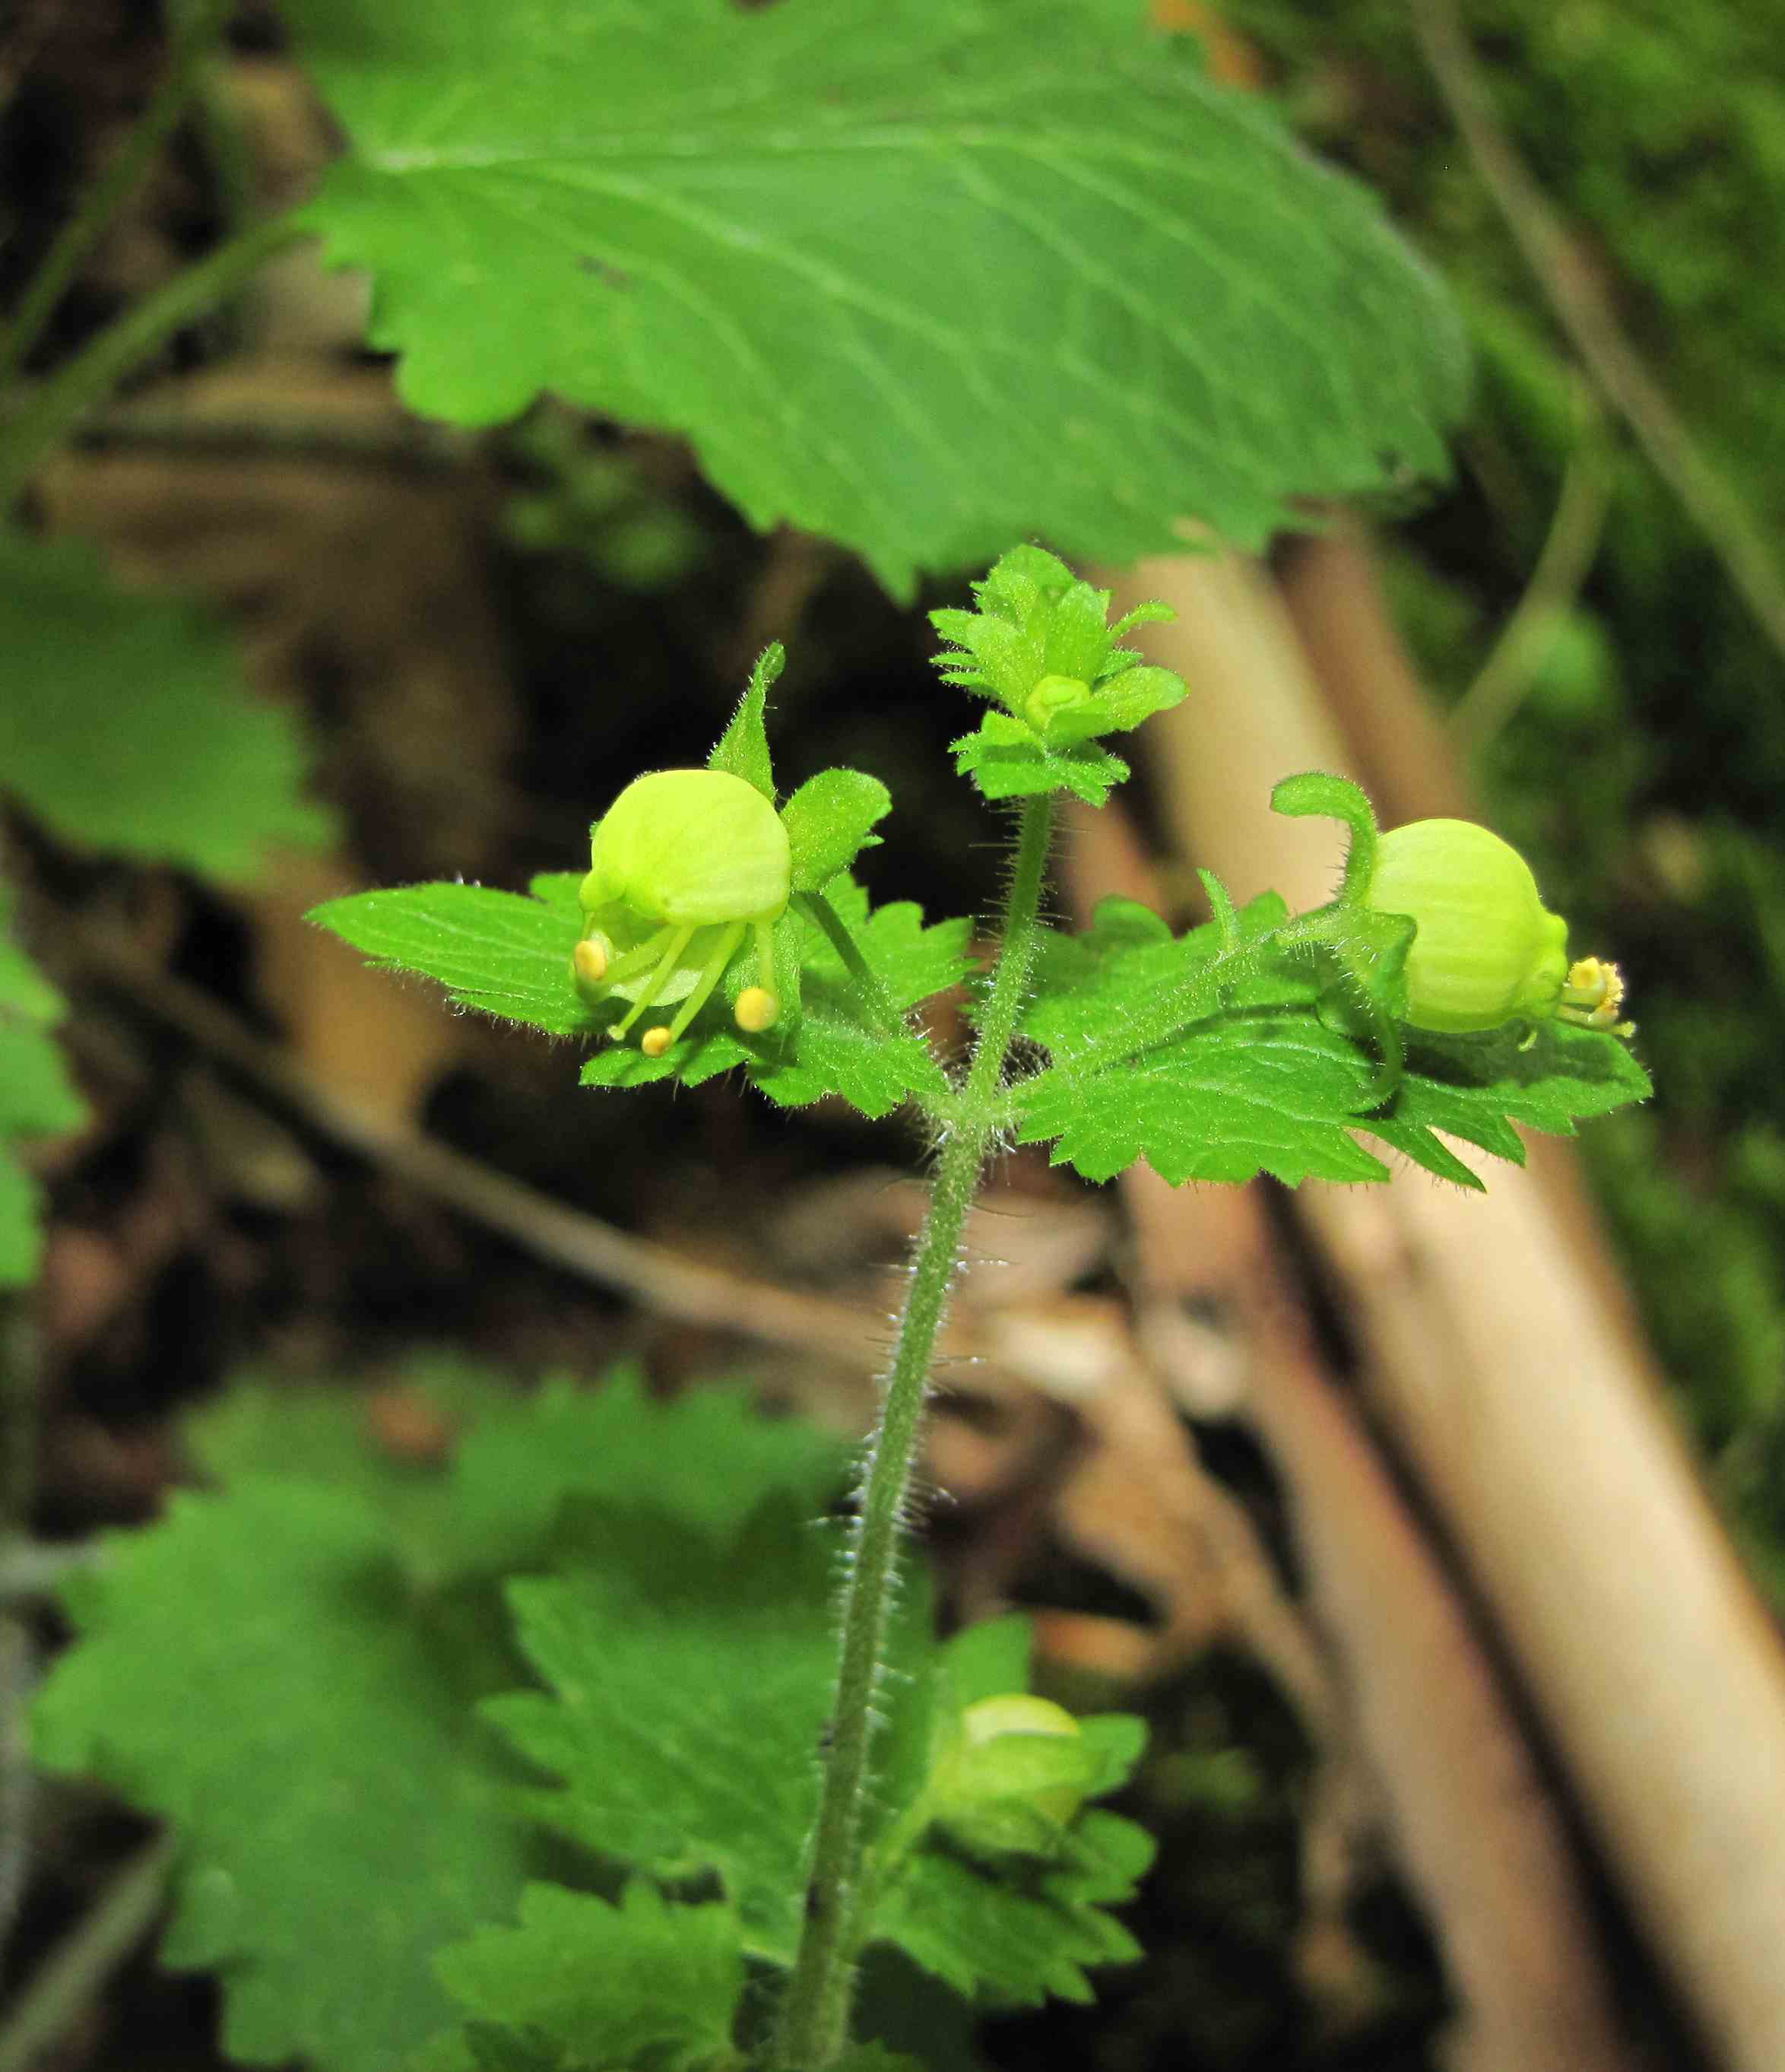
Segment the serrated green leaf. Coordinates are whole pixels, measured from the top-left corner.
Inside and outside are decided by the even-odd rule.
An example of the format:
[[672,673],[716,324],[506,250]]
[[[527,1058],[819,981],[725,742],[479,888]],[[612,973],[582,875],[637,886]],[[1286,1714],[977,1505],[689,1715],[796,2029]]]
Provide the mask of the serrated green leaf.
[[[1477,1189],[1483,1182],[1433,1133],[1439,1129],[1506,1158],[1523,1159],[1513,1122],[1570,1134],[1574,1116],[1599,1114],[1648,1095],[1648,1078],[1616,1038],[1550,1025],[1524,1050],[1516,1030],[1486,1038],[1433,1038],[1411,1030],[1407,1067],[1386,1107],[1369,1107],[1378,1063],[1368,1049],[1322,1022],[1315,1011],[1320,980],[1307,960],[1273,960],[1269,939],[1283,911],[1272,894],[1238,915],[1239,948],[1217,922],[1174,939],[1161,921],[1131,902],[1104,902],[1086,938],[1049,941],[1037,965],[1037,997],[1022,1026],[1052,1050],[1054,1062],[1020,1090],[1020,1141],[1053,1143],[1053,1157],[1101,1182],[1143,1158],[1168,1181],[1241,1182],[1266,1172],[1293,1186],[1310,1177],[1342,1182],[1384,1180],[1390,1170],[1359,1140],[1373,1136],[1442,1178]],[[1173,1018],[1188,1025],[1162,1039]]]
[[1449,1037],[1409,1030],[1408,1068],[1389,1107],[1360,1124],[1423,1164],[1428,1162],[1403,1133],[1438,1129],[1513,1162],[1524,1163],[1524,1150],[1513,1123],[1561,1136],[1574,1135],[1576,1123],[1649,1098],[1654,1088],[1648,1074],[1621,1039],[1553,1022],[1541,1026],[1527,1043],[1515,1028],[1472,1037]]
[[175,1913],[162,1956],[178,1968],[220,1968],[226,1980],[225,2049],[242,2063],[273,2066],[301,2058],[329,2072],[394,2072],[454,2014],[431,1968],[435,1951],[513,1908],[530,1848],[509,1762],[471,1710],[478,1688],[446,1602],[417,1597],[404,1583],[388,1525],[361,1493],[256,1475],[220,1497],[178,1496],[156,1528],[109,1539],[105,1565],[72,1582],[67,1597],[81,1638],[55,1665],[33,1710],[34,1754],[48,1769],[100,1775],[143,1809],[171,1820],[181,1841]]
[[793,0],[753,10],[700,0],[592,0],[574,10],[491,7],[486,0],[390,0],[371,27],[359,0],[293,0],[302,49],[351,145],[308,212],[334,261],[374,274],[373,343],[398,354],[404,400],[422,413],[479,425],[514,415],[540,393],[691,437],[711,478],[761,530],[784,520],[851,544],[902,594],[917,569],[967,565],[1036,531],[1072,553],[1120,562],[1177,545],[1175,522],[1192,515],[1243,547],[1297,520],[1295,497],[1341,499],[1446,470],[1439,429],[1459,413],[1464,385],[1459,329],[1447,305],[1363,191],[1305,158],[1265,109],[1200,76],[1114,0]]
[[[736,2059],[731,2028],[745,1980],[738,1918],[728,1906],[671,1904],[643,1881],[633,1881],[617,1904],[550,1885],[530,1885],[523,1894],[519,1927],[489,1927],[441,1954],[437,1967],[449,1991],[488,2029],[519,2033],[520,2060],[570,2072],[609,2072],[609,2068],[644,2066],[654,2072],[687,2072]],[[473,2047],[480,2066],[489,2063],[497,2042],[486,2033]]]
[[991,1870],[939,1847],[925,1848],[907,1859],[901,1873],[876,1902],[875,1929],[960,1992],[1009,2005],[1033,2005],[1051,1995],[1083,2003],[1094,1997],[1087,1968],[1131,1961],[1140,1954],[1137,1942],[1106,1909],[1129,1901],[1152,1860],[1155,1847],[1146,1830],[1118,1815],[1095,1809],[1084,1813],[1064,1839],[1057,1860]]
[[872,828],[892,810],[891,794],[880,780],[857,771],[839,768],[821,773],[802,785],[789,800],[782,814],[792,855],[792,882],[794,891],[821,891],[833,878],[850,870],[861,848],[880,842]]
[[708,768],[737,775],[755,787],[773,804],[778,803],[765,724],[767,693],[781,675],[785,664],[785,652],[779,643],[771,643],[757,660],[744,696],[725,732],[708,758]]
[[[830,1709],[835,1645],[831,1614],[836,1536],[790,1507],[769,1506],[735,1540],[708,1539],[650,1511],[590,1508],[561,1548],[562,1572],[510,1586],[521,1646],[552,1694],[518,1693],[490,1700],[484,1709],[526,1757],[562,1782],[562,1790],[535,1794],[540,1816],[583,1845],[668,1879],[716,1872],[743,1922],[745,1947],[754,1955],[790,1963],[799,1939],[804,1849],[818,1804],[819,1737]],[[893,1716],[929,1704],[928,1684],[915,1674],[929,1650],[928,1592],[915,1572],[904,1590],[882,1703]],[[896,1809],[913,1798],[921,1778],[894,1770],[879,1780],[886,1806]],[[884,1737],[883,1754],[921,1749],[922,1734],[903,1725]]]
[[[499,1631],[492,1575],[510,1565],[541,1564],[566,1495],[652,1497],[673,1534],[732,1527],[771,1490],[806,1519],[835,1488],[842,1453],[834,1439],[802,1424],[749,1415],[740,1391],[701,1389],[659,1404],[628,1372],[592,1391],[556,1384],[527,1395],[467,1363],[437,1355],[411,1363],[403,1382],[460,1433],[449,1457],[416,1462],[378,1443],[359,1392],[248,1383],[193,1420],[192,1441],[203,1465],[229,1484],[222,1497],[179,1499],[164,1523],[113,1540],[106,1565],[69,1585],[79,1641],[53,1669],[36,1716],[36,1753],[51,1768],[96,1771],[139,1806],[171,1819],[185,1852],[169,1962],[224,1969],[231,2051],[248,2063],[304,2056],[331,2072],[393,2069],[455,2020],[431,1970],[435,1948],[511,1910],[529,1855],[519,1770],[470,1717],[477,1696],[513,1685],[517,1664]],[[437,2062],[468,2062],[462,2040],[434,2054]],[[195,1731],[194,1692],[204,1692],[201,1730]]]
[[363,1393],[336,1386],[296,1386],[242,1379],[187,1424],[188,1443],[203,1470],[225,1484],[256,1472],[278,1472],[360,1492],[387,1521],[408,1574],[428,1589],[470,1575],[507,1572],[538,1562],[567,1497],[648,1501],[694,1529],[735,1531],[768,1495],[779,1493],[809,1515],[820,1513],[843,1480],[847,1449],[834,1437],[802,1419],[763,1416],[745,1388],[704,1385],[666,1402],[651,1398],[635,1368],[619,1367],[593,1388],[554,1379],[531,1391],[452,1355],[432,1354],[407,1363],[400,1383],[437,1418],[449,1444],[437,1459],[401,1459],[379,1441]]
[[979,730],[950,742],[958,775],[970,775],[983,797],[995,800],[1065,792],[1097,808],[1106,804],[1110,790],[1130,775],[1130,765],[1092,741],[1058,749],[1044,745],[1025,726],[1000,712],[987,714]]
[[556,903],[479,886],[440,882],[347,895],[312,909],[307,919],[335,932],[382,968],[424,975],[444,985],[455,1003],[558,1035],[596,1034],[597,1025],[572,985],[568,960],[579,934],[579,920]]
[[[836,952],[813,921],[791,908],[776,927],[777,970],[788,1009],[782,1023],[759,1038],[725,1025],[723,1005],[708,1011],[662,1058],[649,1059],[631,1044],[607,1044],[583,1066],[582,1083],[595,1087],[633,1087],[675,1078],[692,1086],[738,1066],[771,1100],[795,1107],[836,1094],[871,1117],[889,1114],[909,1100],[941,1100],[948,1093],[945,1077],[920,1037],[884,1031]],[[458,1004],[557,1034],[599,1035],[599,1026],[572,986],[568,960],[581,927],[572,872],[536,878],[531,897],[463,885],[434,884],[349,895],[313,909],[309,919],[337,932],[379,964],[434,978]],[[888,997],[901,1013],[962,977],[970,924],[958,920],[925,927],[915,905],[897,902],[870,913],[865,894],[845,877],[825,889]],[[715,997],[728,1004],[751,975],[741,962]]]
[[248,694],[233,641],[212,615],[187,602],[121,590],[109,578],[92,548],[73,538],[38,539],[0,527],[0,648],[6,655],[14,688],[0,700],[0,783],[60,837],[84,846],[179,865],[224,880],[253,880],[277,845],[318,845],[330,837],[333,816],[302,796],[307,761],[289,714]]
[[1053,1141],[1053,1162],[1069,1162],[1087,1179],[1107,1180],[1143,1157],[1171,1185],[1192,1181],[1237,1183],[1267,1172],[1292,1186],[1311,1177],[1346,1182],[1385,1179],[1389,1170],[1352,1137],[1374,1076],[1373,1064],[1355,1043],[1323,1027],[1310,1010],[1275,1015],[1213,1013],[1184,1036],[1127,1063],[1079,1075],[1059,1067],[1044,1072],[1022,1090],[1020,1141]]
[[694,1531],[722,1536],[737,1531],[766,1498],[779,1496],[803,1518],[819,1515],[845,1479],[848,1450],[835,1437],[799,1418],[764,1416],[745,1388],[700,1385],[666,1403],[652,1400],[636,1369],[613,1374],[595,1391],[550,1382],[528,1401],[527,1416],[483,1422],[463,1443],[457,1464],[453,1511],[466,1549],[484,1567],[513,1568],[531,1561],[566,1497],[646,1503]]

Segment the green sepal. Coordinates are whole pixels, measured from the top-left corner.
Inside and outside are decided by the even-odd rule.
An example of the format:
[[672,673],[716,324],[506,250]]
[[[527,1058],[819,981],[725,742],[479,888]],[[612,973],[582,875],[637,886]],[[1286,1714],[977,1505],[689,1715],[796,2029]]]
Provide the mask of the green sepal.
[[708,768],[732,773],[753,784],[773,805],[778,802],[765,726],[766,695],[785,668],[785,652],[780,643],[771,643],[757,659],[745,693],[728,726],[708,759]]
[[1087,742],[1067,749],[1051,749],[1036,737],[1032,729],[999,711],[987,714],[979,730],[950,743],[958,775],[970,776],[983,797],[993,800],[1066,792],[1096,808],[1106,804],[1110,790],[1130,775],[1130,767],[1123,759]]
[[819,892],[837,875],[849,870],[863,847],[878,845],[880,838],[870,830],[891,811],[892,799],[885,786],[876,779],[859,771],[841,767],[819,773],[799,787],[781,812],[792,856],[792,881],[794,891]]

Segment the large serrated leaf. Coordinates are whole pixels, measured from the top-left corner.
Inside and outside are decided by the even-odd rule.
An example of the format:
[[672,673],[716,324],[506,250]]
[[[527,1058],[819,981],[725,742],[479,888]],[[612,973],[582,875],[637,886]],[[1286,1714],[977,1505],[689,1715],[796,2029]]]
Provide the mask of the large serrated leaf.
[[[799,1938],[806,1843],[818,1805],[819,1738],[831,1708],[836,1650],[831,1613],[836,1536],[790,1508],[770,1506],[732,1542],[693,1533],[649,1511],[589,1507],[565,1543],[562,1573],[515,1583],[509,1591],[523,1650],[552,1692],[492,1699],[486,1710],[523,1753],[562,1784],[535,1797],[540,1815],[584,1845],[667,1878],[716,1872],[743,1921],[745,1947],[757,1955],[790,1963]],[[884,1689],[888,1711],[928,1707],[928,1687],[915,1675],[929,1647],[927,1591],[915,1572],[904,1593]],[[915,1794],[915,1778],[882,1774],[880,1788],[894,1809]],[[884,1737],[883,1752],[921,1751],[922,1734],[901,1727]]]
[[455,2018],[430,1964],[435,1950],[513,1908],[530,1846],[510,1764],[470,1709],[477,1692],[444,1626],[405,1590],[384,1521],[361,1494],[251,1476],[223,1498],[180,1497],[156,1529],[111,1540],[103,1572],[80,1578],[69,1593],[80,1639],[54,1668],[34,1708],[34,1753],[51,1770],[95,1773],[174,1826],[181,1845],[175,1915],[162,1954],[174,1966],[223,1969],[227,1978],[224,2048],[244,2064],[276,2066],[300,2058],[330,2072],[399,2072],[413,2051]]
[[[519,1926],[483,1928],[474,1938],[443,1951],[437,1967],[446,1987],[479,2023],[517,2033],[532,2063],[552,2068],[649,2066],[652,2072],[687,2072],[733,2059],[732,2019],[745,1980],[739,1925],[731,1909],[720,1905],[673,1906],[641,1880],[629,1885],[618,1904],[548,1885],[531,1885],[523,1895]],[[490,2062],[491,2041],[486,2034],[468,2055],[474,2065]]]
[[624,1371],[594,1390],[557,1384],[523,1394],[501,1377],[437,1355],[411,1363],[402,1387],[436,1422],[446,1449],[416,1458],[386,1445],[362,1395],[347,1389],[241,1383],[194,1422],[195,1449],[224,1493],[178,1498],[167,1519],[111,1541],[104,1567],[73,1579],[68,1594],[80,1638],[53,1669],[35,1712],[35,1753],[50,1768],[97,1774],[142,1808],[167,1816],[183,1849],[168,1962],[223,1970],[228,2048],[245,2064],[306,2061],[324,2072],[396,2072],[438,2037],[438,2064],[470,2063],[432,1963],[438,1947],[509,1917],[536,1853],[519,1769],[473,1716],[478,1697],[516,1682],[521,1669],[505,1638],[495,1578],[507,1568],[540,1568],[566,1497],[652,1498],[659,1524],[683,1536],[732,1527],[771,1490],[803,1519],[835,1489],[842,1449],[809,1425],[751,1415],[738,1390],[696,1390],[663,1404]]
[[[1478,1190],[1483,1182],[1434,1133],[1458,1137],[1503,1158],[1523,1161],[1516,1123],[1569,1135],[1576,1117],[1600,1115],[1648,1095],[1648,1078],[1618,1038],[1551,1023],[1528,1039],[1513,1027],[1491,1035],[1442,1039],[1413,1031],[1405,1068],[1389,1101],[1371,1107],[1380,1063],[1370,1051],[1319,1018],[1319,971],[1307,960],[1273,957],[1270,937],[1282,915],[1282,902],[1269,894],[1237,916],[1237,940],[1229,944],[1217,923],[1175,939],[1158,916],[1127,900],[1105,901],[1085,938],[1053,938],[1044,948],[1025,1031],[1050,1047],[1053,1062],[1020,1089],[1020,1141],[1053,1144],[1053,1156],[1093,1180],[1106,1180],[1143,1157],[1167,1182],[1240,1182],[1267,1173],[1292,1186],[1313,1177],[1342,1182],[1387,1179],[1390,1169],[1359,1140],[1373,1137],[1442,1178]],[[1172,1035],[1161,1033],[1174,1016],[1183,1026]]]
[[308,212],[334,261],[371,270],[374,344],[402,355],[398,380],[413,408],[466,424],[516,413],[540,393],[691,437],[712,479],[762,529],[786,520],[855,545],[901,594],[919,569],[965,566],[1038,532],[1069,553],[1118,561],[1175,546],[1186,516],[1249,546],[1296,518],[1294,498],[1346,498],[1445,470],[1440,432],[1463,401],[1463,351],[1450,309],[1364,191],[1306,158],[1262,107],[1213,84],[1126,0],[802,0],[751,10],[714,0],[587,0],[574,10],[495,6],[475,0],[293,0],[302,48],[351,146]]

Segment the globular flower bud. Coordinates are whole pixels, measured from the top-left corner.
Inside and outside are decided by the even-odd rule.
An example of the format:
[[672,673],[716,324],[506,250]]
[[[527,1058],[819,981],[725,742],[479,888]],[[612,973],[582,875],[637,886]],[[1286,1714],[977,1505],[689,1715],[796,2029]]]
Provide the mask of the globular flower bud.
[[983,1700],[966,1708],[959,1719],[958,1735],[939,1762],[927,1794],[937,1823],[959,1845],[980,1855],[1051,1854],[1083,1804],[1094,1766],[1077,1720],[1060,1705],[1030,1694],[1012,1693]]
[[772,804],[753,785],[726,771],[687,768],[642,775],[626,787],[592,832],[591,866],[579,896],[586,912],[618,902],[642,919],[702,926],[778,917],[790,896],[790,857],[788,836]]
[[1433,819],[1411,824],[1380,837],[1364,903],[1379,912],[1410,916],[1418,928],[1405,964],[1408,1022],[1416,1028],[1452,1034],[1488,1030],[1515,1021],[1541,1022],[1561,1011],[1570,975],[1565,921],[1545,908],[1531,870],[1516,849],[1486,828],[1454,819]]
[[589,1006],[601,1009],[612,998],[632,1004],[609,1033],[622,1036],[651,1008],[681,1003],[671,1022],[646,1026],[640,1042],[646,1056],[660,1059],[683,1034],[746,943],[753,935],[757,981],[738,995],[733,1017],[746,1034],[761,1034],[774,1026],[781,1010],[774,985],[773,927],[790,902],[791,849],[786,828],[769,800],[749,782],[724,771],[691,769],[656,772],[640,777],[626,787],[592,831],[591,865],[579,891],[585,929],[570,960],[572,980]]

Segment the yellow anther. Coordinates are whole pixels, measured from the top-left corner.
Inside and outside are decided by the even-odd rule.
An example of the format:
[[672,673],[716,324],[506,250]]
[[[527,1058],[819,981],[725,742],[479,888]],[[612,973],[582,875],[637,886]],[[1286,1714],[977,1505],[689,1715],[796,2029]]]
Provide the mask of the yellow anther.
[[661,1057],[669,1048],[673,1039],[672,1032],[667,1025],[660,1025],[647,1030],[640,1040],[640,1049],[645,1056],[654,1059]]
[[739,995],[734,1008],[734,1018],[739,1028],[749,1034],[761,1034],[774,1026],[780,1013],[780,1003],[776,995],[764,986],[757,985],[745,989]]
[[1597,1030],[1610,1030],[1623,1037],[1633,1032],[1633,1026],[1619,1021],[1627,987],[1617,964],[1593,956],[1577,961],[1570,969],[1557,1012],[1560,1018]]
[[594,938],[586,938],[578,942],[572,953],[572,967],[575,977],[586,986],[597,986],[605,980],[609,960],[604,942]]

